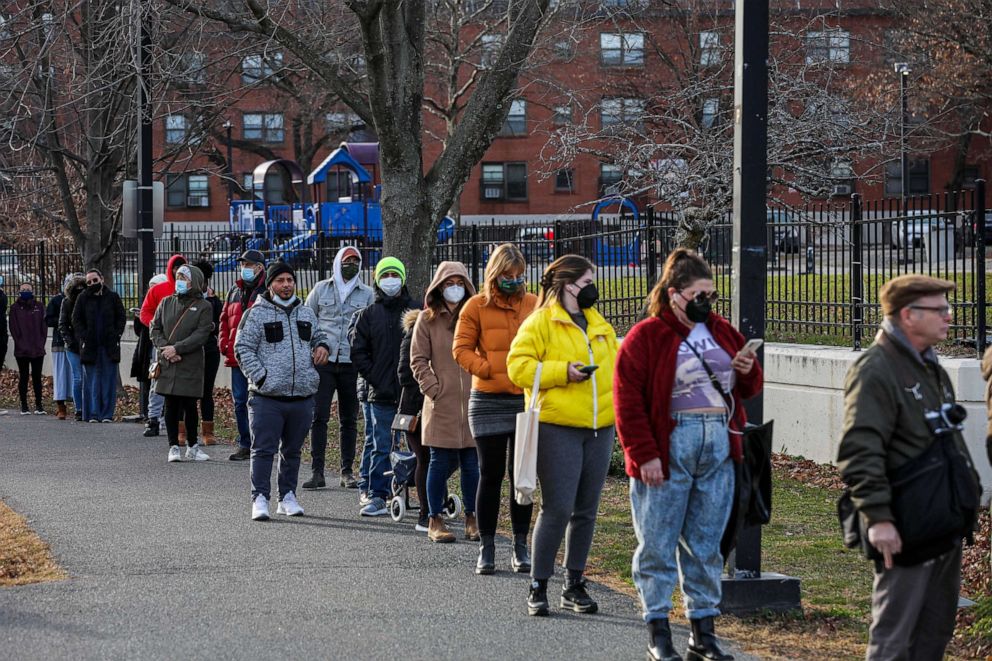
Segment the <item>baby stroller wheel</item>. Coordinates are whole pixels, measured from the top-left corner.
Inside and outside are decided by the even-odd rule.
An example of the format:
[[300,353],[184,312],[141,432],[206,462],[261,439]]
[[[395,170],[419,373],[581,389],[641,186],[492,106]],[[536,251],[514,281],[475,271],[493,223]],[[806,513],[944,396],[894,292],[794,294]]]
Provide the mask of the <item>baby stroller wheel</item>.
[[449,494],[445,502],[444,515],[449,519],[455,519],[462,513],[463,509],[461,500],[457,494]]
[[391,491],[394,496],[400,496],[403,492],[403,486],[400,481],[395,474],[391,479]]
[[406,513],[406,505],[402,496],[397,496],[391,499],[389,508],[391,517],[394,521],[399,522],[403,519]]

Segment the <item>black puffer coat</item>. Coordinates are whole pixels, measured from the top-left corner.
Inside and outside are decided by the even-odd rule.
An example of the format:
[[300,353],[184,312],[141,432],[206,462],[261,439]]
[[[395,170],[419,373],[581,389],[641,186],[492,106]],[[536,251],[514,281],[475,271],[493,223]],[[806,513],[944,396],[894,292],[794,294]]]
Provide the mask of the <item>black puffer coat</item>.
[[79,295],[72,313],[72,323],[75,335],[80,344],[80,356],[82,364],[93,364],[97,362],[99,348],[105,349],[112,362],[119,363],[121,358],[120,339],[126,327],[126,319],[124,307],[118,294],[102,284],[98,291],[88,288]]
[[397,372],[397,376],[401,391],[397,413],[411,415],[420,414],[424,404],[424,397],[415,378],[410,363],[411,349],[414,327],[420,311],[410,310],[403,316],[402,325],[404,333],[400,348],[400,357]]
[[352,362],[367,384],[368,402],[394,404],[398,402],[401,390],[397,374],[403,332],[400,321],[407,310],[421,308],[421,304],[411,298],[405,288],[395,297],[386,297],[376,286],[376,301],[356,314],[355,321],[350,334]]

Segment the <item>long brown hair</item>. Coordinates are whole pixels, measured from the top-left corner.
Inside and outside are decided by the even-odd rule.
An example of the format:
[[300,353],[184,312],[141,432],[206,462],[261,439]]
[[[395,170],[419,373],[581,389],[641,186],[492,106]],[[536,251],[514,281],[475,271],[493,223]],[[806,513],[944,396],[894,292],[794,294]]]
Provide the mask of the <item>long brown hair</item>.
[[[486,304],[491,303],[493,297],[498,291],[498,277],[511,268],[523,271],[526,267],[526,260],[522,252],[515,244],[505,243],[500,245],[493,251],[485,268],[482,291]],[[523,294],[525,289],[521,288],[517,295]]]
[[558,258],[546,268],[541,281],[541,290],[538,300],[537,307],[549,306],[560,302],[566,285],[575,283],[579,279],[588,271],[595,270],[595,265],[588,259],[579,255],[570,254]]
[[659,316],[670,304],[668,289],[683,290],[697,280],[705,279],[712,280],[713,276],[712,270],[705,260],[695,251],[685,248],[678,248],[669,255],[665,262],[662,275],[648,296],[648,315],[653,316]]

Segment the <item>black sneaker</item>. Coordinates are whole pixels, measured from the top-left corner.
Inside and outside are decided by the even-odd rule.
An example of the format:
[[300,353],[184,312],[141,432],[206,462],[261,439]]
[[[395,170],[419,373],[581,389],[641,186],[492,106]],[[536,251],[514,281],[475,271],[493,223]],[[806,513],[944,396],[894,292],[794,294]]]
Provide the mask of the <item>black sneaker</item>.
[[147,422],[145,428],[143,432],[143,437],[157,437],[160,432],[159,420],[156,418],[150,418]]
[[550,607],[547,596],[547,589],[546,582],[542,582],[534,580],[531,582],[529,594],[527,601],[528,614],[532,616],[548,616]]
[[250,459],[250,449],[241,447],[239,446],[237,450],[228,457],[229,460],[236,461],[242,461]]
[[317,489],[326,487],[326,482],[323,473],[315,472],[312,475],[311,479],[305,482],[301,486],[305,489]]
[[358,483],[356,479],[352,473],[348,472],[349,473],[342,473],[340,480],[340,486],[350,489],[358,489]]
[[598,605],[589,595],[586,589],[586,580],[584,577],[577,580],[571,580],[567,579],[563,587],[562,595],[560,601],[560,606],[564,609],[571,610],[580,613],[587,613],[589,614],[598,612]]

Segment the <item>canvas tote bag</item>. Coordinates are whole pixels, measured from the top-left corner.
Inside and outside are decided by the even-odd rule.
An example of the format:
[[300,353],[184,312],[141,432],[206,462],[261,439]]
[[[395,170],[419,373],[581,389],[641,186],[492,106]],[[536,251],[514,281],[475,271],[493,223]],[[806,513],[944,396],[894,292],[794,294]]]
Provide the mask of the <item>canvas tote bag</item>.
[[515,500],[519,505],[528,505],[533,503],[533,495],[537,485],[537,453],[540,410],[538,399],[543,363],[538,363],[529,404],[525,411],[517,414],[516,419],[515,443],[513,468],[514,472]]

